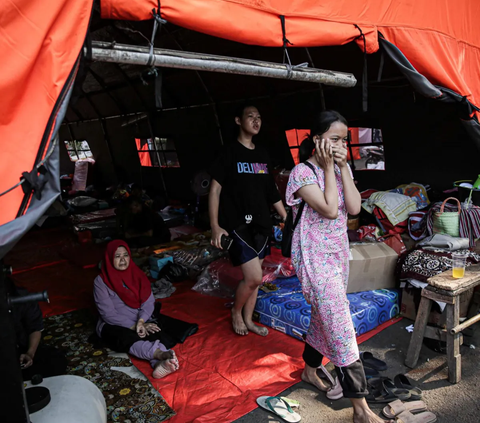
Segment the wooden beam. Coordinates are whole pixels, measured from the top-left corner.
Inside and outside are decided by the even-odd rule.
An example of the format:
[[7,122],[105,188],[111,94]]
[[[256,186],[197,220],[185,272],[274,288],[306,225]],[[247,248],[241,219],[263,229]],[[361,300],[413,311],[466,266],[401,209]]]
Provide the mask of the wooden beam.
[[154,49],[152,58],[147,47],[99,42],[92,42],[92,54],[93,60],[104,62],[130,64],[149,66],[164,67],[235,74],[291,80],[318,83],[341,87],[353,87],[357,83],[353,74],[340,72],[302,67],[289,67],[283,64],[235,58],[161,49]]

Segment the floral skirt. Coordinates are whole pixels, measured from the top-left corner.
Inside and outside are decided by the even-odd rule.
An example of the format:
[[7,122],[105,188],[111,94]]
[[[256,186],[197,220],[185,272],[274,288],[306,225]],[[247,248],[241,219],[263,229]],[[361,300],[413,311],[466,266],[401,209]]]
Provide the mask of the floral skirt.
[[336,367],[346,367],[360,358],[352,319],[346,294],[349,271],[348,250],[332,253],[324,253],[321,257],[299,260],[297,274],[301,282],[305,298],[311,305],[311,320],[306,342],[330,360]]

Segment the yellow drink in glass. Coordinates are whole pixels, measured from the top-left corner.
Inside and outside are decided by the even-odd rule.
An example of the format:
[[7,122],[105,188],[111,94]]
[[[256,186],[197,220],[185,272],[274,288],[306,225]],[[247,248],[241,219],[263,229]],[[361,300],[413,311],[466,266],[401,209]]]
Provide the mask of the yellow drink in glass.
[[463,267],[453,267],[452,271],[453,273],[453,278],[463,278],[465,274],[465,268]]

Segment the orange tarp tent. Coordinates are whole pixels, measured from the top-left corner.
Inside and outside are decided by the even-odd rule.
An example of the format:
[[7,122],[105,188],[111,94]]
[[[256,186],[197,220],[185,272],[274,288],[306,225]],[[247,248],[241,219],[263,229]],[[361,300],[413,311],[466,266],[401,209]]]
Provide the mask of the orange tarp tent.
[[[23,172],[30,172],[36,163],[42,159],[48,149],[49,139],[56,119],[52,114],[70,75],[75,73],[75,64],[84,43],[91,13],[93,0],[51,0],[45,1],[23,0],[9,0],[0,3],[0,55],[2,63],[0,72],[0,194],[19,183]],[[16,218],[24,195],[20,186],[0,197],[0,226]],[[0,235],[0,246],[3,239]]]
[[465,96],[474,104],[480,104],[480,81],[478,68],[480,61],[480,0],[416,0],[351,0],[347,1],[327,0],[163,0],[102,0],[101,5],[102,16],[106,18],[130,20],[152,19],[152,10],[161,4],[161,16],[174,24],[197,31],[243,43],[266,46],[283,46],[283,36],[279,15],[285,16],[286,37],[293,46],[300,47],[340,45],[356,40],[363,49],[363,40],[358,38],[361,30],[365,37],[367,53],[374,53],[379,49],[378,32],[401,50],[416,70],[428,78],[431,83],[441,85]]

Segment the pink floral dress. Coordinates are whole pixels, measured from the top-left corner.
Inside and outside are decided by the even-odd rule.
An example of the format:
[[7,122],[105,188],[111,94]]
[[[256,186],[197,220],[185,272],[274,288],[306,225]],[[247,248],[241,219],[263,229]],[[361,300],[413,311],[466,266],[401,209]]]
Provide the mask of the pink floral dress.
[[[333,220],[325,218],[306,204],[299,223],[294,232],[292,243],[292,262],[302,286],[303,294],[312,307],[311,320],[306,342],[329,359],[338,367],[345,367],[359,359],[359,352],[346,293],[349,271],[349,248],[347,232],[347,222],[348,216],[345,204],[342,179],[340,169],[335,164],[335,173],[339,197],[339,210],[337,219]],[[286,200],[288,205],[293,206],[295,216],[302,199],[293,195],[301,188],[307,185],[317,184],[323,192],[325,190],[324,171],[315,165],[316,174],[304,163],[298,165],[292,170],[287,187]]]

